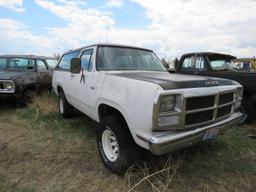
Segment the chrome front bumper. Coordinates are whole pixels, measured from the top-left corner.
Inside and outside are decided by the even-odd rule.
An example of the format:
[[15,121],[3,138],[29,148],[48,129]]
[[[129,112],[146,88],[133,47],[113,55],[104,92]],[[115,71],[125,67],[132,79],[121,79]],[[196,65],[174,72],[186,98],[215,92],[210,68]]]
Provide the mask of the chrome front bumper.
[[246,116],[240,112],[238,112],[233,114],[229,117],[228,118],[216,123],[202,127],[191,130],[185,131],[181,131],[165,135],[154,137],[155,136],[150,137],[149,142],[149,147],[151,152],[156,155],[160,155],[175,151],[179,149],[187,147],[203,141],[203,138],[207,130],[215,128],[218,128],[218,134],[222,134],[228,129],[232,127],[232,126],[242,122],[245,118]]

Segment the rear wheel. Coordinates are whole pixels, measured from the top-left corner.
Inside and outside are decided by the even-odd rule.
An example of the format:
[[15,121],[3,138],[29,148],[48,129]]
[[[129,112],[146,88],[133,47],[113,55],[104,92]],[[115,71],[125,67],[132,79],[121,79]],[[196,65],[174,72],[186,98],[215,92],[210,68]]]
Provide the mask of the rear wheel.
[[72,107],[68,102],[63,92],[61,91],[59,94],[58,107],[59,105],[59,112],[63,118],[70,118],[72,115],[73,108]]
[[97,135],[97,144],[99,153],[104,164],[108,169],[117,174],[124,174],[128,167],[138,159],[142,158],[143,151],[140,147],[135,144],[127,126],[125,122],[122,121],[122,119],[114,116],[110,116],[103,118],[101,123]]

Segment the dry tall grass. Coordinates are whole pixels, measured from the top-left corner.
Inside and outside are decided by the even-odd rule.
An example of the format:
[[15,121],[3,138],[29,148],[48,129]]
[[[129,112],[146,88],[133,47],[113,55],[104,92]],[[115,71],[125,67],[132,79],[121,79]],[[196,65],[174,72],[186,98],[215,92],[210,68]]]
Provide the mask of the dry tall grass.
[[63,119],[58,115],[56,97],[45,95],[36,98],[32,104],[27,108],[22,109],[10,108],[6,105],[0,109],[0,192],[26,192],[77,191],[100,192],[111,191],[115,192],[128,191],[132,192],[197,191],[215,192],[234,191],[253,191],[256,187],[256,141],[247,137],[247,130],[255,130],[252,126],[241,129],[234,130],[212,142],[204,143],[176,153],[162,157],[148,156],[146,162],[138,162],[129,169],[124,177],[117,176],[108,171],[103,165],[100,160],[97,150],[94,131],[98,125],[86,117],[80,114],[73,118],[68,120]]
[[173,180],[177,173],[178,168],[180,167],[182,163],[182,159],[180,158],[175,160],[171,158],[171,156],[168,157],[168,158],[163,161],[158,162],[158,166],[154,167],[151,166],[153,165],[147,165],[147,163],[145,162],[135,165],[129,168],[126,173],[124,179],[124,191],[126,191],[130,192],[140,190],[138,191],[143,191],[147,188],[147,191],[161,192],[165,192],[168,188],[174,181]]
[[55,96],[45,93],[41,95],[36,96],[38,97],[33,98],[33,100],[31,104],[29,104],[29,108],[30,107],[36,111],[36,117],[40,117],[40,115],[46,115],[54,113],[57,113],[57,100]]

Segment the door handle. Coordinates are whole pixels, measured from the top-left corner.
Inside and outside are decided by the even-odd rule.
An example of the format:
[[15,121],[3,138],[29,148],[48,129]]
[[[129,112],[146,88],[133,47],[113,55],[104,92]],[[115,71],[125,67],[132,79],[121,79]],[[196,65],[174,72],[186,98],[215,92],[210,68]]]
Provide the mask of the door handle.
[[74,77],[76,76],[73,74],[71,74],[72,79]]

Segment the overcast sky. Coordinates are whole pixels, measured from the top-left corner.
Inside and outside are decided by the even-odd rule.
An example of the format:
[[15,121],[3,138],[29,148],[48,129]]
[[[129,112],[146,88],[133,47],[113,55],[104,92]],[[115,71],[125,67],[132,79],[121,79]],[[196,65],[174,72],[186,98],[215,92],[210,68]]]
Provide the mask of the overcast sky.
[[175,57],[187,52],[202,51],[214,51],[227,53],[242,57],[256,56],[256,0],[0,0],[0,54],[7,53],[18,53],[48,55],[58,53],[89,44],[102,42],[117,43],[140,46],[152,49],[161,57]]

